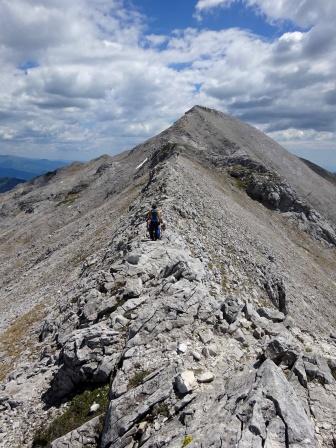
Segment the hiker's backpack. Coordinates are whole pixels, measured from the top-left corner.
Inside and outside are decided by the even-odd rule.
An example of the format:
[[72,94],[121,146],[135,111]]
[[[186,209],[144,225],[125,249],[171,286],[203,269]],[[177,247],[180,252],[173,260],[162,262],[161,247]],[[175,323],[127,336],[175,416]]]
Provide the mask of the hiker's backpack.
[[151,222],[153,223],[157,223],[159,222],[158,211],[156,209],[152,209],[151,212]]

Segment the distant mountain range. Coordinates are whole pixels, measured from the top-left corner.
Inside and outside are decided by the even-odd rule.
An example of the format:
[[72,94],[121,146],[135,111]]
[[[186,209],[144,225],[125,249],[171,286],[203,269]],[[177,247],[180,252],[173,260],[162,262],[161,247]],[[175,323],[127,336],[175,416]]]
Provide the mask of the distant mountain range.
[[1,177],[0,180],[0,193],[3,193],[10,190],[19,184],[24,182],[26,181],[22,179],[3,177]]
[[0,155],[0,177],[15,178],[25,180],[29,180],[37,176],[64,166],[68,165],[70,162],[65,161],[42,159],[34,159],[15,156],[7,155]]
[[69,164],[69,162],[56,160],[40,159],[35,159],[6,155],[0,155],[0,193],[2,193],[10,190],[19,184],[50,171],[53,171],[58,168],[63,167]]

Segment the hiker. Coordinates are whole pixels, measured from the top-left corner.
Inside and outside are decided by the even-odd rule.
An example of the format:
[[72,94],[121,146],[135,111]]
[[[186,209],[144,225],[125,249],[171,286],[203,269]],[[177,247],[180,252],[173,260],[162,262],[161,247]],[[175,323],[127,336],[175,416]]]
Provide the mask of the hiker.
[[151,240],[155,240],[160,239],[161,235],[161,229],[160,227],[163,223],[161,215],[161,213],[158,209],[156,205],[157,204],[153,204],[151,209],[147,214],[147,219],[146,217],[147,225],[147,229],[149,233]]

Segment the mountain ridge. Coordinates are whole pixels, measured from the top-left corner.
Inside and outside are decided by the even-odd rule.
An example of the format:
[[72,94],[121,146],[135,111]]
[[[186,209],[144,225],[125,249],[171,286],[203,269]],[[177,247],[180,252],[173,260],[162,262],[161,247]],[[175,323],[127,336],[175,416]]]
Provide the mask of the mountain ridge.
[[[250,129],[226,118],[219,124],[222,115],[198,107],[162,133],[130,151],[114,157],[102,157],[85,164],[77,164],[18,187],[5,195],[0,211],[1,296],[2,332],[0,336],[1,356],[9,375],[3,379],[0,441],[11,446],[41,446],[42,442],[56,448],[75,445],[108,448],[166,446],[172,448],[190,445],[197,447],[334,447],[333,423],[336,418],[336,359],[334,298],[336,269],[334,225],[323,213],[325,204],[315,209],[315,203],[325,188],[316,189],[314,202],[305,197],[267,161],[270,156],[255,157],[253,151],[258,144],[244,145]],[[101,387],[100,393],[108,387],[107,407],[89,414],[89,407],[83,410],[85,417],[65,434],[56,429],[58,415],[70,420],[73,394],[80,400],[82,389],[90,390]],[[161,241],[151,242],[146,235],[145,215],[153,202],[158,202],[167,225]],[[321,179],[321,185],[335,188],[327,180]],[[317,177],[307,166],[302,172]],[[292,156],[285,156],[284,172]],[[13,430],[12,420],[18,422],[18,429]]]

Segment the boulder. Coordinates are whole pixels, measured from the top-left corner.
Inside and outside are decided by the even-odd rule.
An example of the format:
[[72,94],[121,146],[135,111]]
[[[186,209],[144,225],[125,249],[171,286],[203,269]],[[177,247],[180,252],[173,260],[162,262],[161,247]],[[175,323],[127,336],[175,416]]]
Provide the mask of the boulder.
[[136,298],[140,296],[142,291],[142,282],[141,278],[132,278],[127,280],[123,295],[124,298],[129,299]]
[[264,356],[272,360],[277,364],[283,363],[288,366],[292,367],[299,357],[298,348],[294,344],[294,343],[291,339],[284,336],[278,336],[273,338],[268,342],[264,351]]
[[68,395],[81,384],[91,384],[107,382],[110,374],[114,368],[119,359],[121,348],[123,338],[120,333],[112,329],[102,322],[83,329],[75,330],[66,340],[63,345],[60,355],[59,361],[61,365],[59,370],[55,374],[49,390],[46,394],[47,401],[54,402]]
[[280,278],[275,277],[277,276],[269,276],[266,280],[264,285],[267,293],[271,301],[276,308],[281,312],[286,315],[287,313],[287,308],[286,291],[284,281]]

